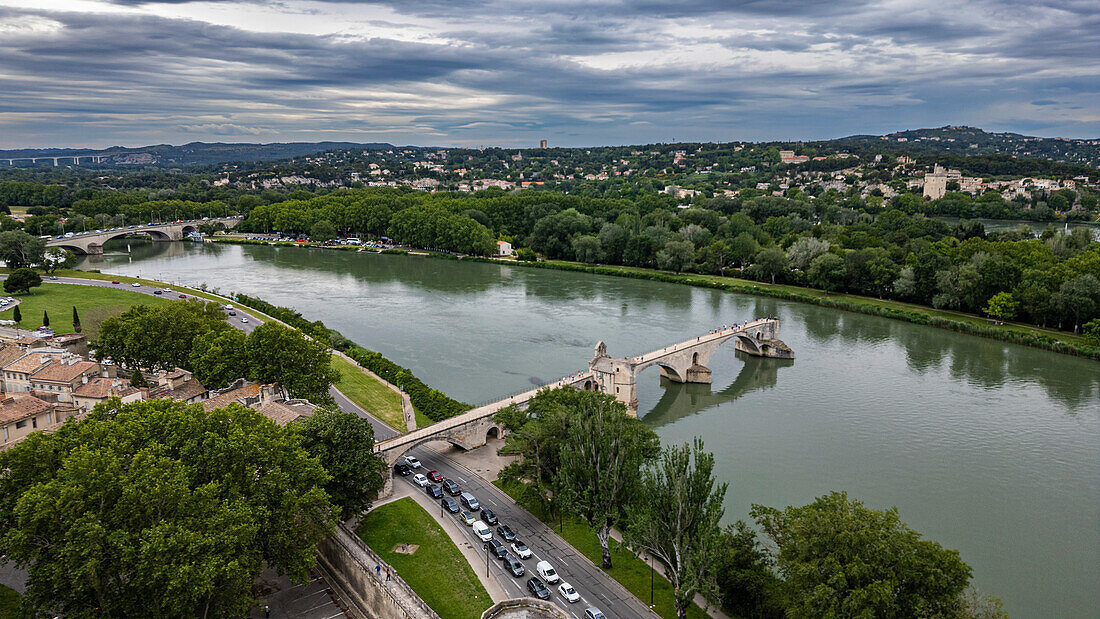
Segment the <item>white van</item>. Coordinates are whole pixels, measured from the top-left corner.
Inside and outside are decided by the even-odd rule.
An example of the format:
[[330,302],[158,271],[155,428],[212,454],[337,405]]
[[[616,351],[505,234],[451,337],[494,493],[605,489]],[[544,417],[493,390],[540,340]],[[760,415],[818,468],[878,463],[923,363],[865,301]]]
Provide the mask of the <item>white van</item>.
[[554,569],[548,561],[539,561],[536,566],[536,571],[540,577],[541,577],[548,583],[552,584],[559,581],[559,577]]
[[478,520],[473,523],[472,527],[475,534],[484,542],[486,542],[493,538],[491,529],[482,521]]

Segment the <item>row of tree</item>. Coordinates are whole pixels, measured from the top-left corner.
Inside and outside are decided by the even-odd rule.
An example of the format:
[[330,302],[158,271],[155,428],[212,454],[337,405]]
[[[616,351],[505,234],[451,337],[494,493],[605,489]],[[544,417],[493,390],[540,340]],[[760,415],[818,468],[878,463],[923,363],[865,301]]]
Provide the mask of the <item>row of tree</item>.
[[208,388],[224,388],[239,377],[262,383],[279,383],[291,397],[307,399],[316,404],[329,404],[333,402],[328,390],[338,375],[331,361],[331,350],[323,343],[274,322],[265,323],[246,335],[226,322],[226,315],[217,304],[194,299],[183,302],[133,306],[121,315],[104,320],[100,327],[100,333],[93,345],[97,359],[110,359],[135,373],[135,377],[144,371],[171,370],[178,367],[189,370]]
[[610,395],[569,389],[541,391],[524,411],[513,406],[500,411],[495,418],[509,431],[501,454],[521,456],[502,471],[501,479],[524,484],[525,492],[545,508],[570,515],[590,525],[601,545],[603,569],[612,568],[611,529],[621,529],[626,546],[658,560],[675,589],[676,616],[684,618],[697,593],[741,616],[969,616],[974,603],[964,595],[972,572],[956,552],[924,539],[901,522],[895,509],[876,511],[842,493],[827,494],[808,506],[779,509],[756,505],[752,514],[775,550],[763,547],[755,531],[743,522],[721,528],[727,485],[715,479],[713,455],[705,451],[702,441],[661,449],[657,435]]

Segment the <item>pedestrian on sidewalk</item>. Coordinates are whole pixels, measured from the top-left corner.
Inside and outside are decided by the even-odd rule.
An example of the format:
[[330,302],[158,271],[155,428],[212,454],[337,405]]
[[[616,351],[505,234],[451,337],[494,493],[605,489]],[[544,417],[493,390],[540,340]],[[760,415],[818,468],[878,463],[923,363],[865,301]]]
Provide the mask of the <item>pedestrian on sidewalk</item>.
[[377,564],[376,565],[376,573],[380,579],[381,573],[381,566]]

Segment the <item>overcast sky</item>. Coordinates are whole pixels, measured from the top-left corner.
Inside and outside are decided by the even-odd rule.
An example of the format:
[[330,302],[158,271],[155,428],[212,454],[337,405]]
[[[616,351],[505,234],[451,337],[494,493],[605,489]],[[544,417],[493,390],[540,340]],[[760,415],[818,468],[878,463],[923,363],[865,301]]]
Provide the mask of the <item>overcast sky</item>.
[[707,140],[813,139],[958,124],[1047,136],[1099,137],[1100,129],[1100,3],[1095,0],[928,1],[894,0],[683,0],[679,2],[591,0],[400,0],[369,2],[282,0],[278,2],[95,0],[0,0],[0,148],[62,146],[97,147],[197,141],[383,141],[397,144],[535,146],[540,138],[564,146]]

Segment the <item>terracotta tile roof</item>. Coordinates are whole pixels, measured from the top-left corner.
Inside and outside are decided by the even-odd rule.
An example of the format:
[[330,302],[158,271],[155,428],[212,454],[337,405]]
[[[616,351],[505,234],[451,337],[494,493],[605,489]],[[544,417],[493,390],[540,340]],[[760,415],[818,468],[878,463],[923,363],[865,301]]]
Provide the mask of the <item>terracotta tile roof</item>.
[[98,370],[98,364],[94,362],[82,361],[73,364],[69,364],[59,361],[55,361],[50,363],[37,372],[34,373],[31,378],[34,381],[46,381],[69,382],[75,380],[86,373]]
[[25,351],[14,345],[7,345],[0,348],[0,368],[3,368],[17,360],[25,354]]
[[281,426],[285,426],[289,423],[305,417],[312,416],[315,406],[311,404],[289,404],[277,402],[268,402],[256,410],[262,414],[268,417]]
[[56,358],[60,356],[58,353],[34,352],[29,352],[21,358],[3,368],[6,371],[18,372],[30,374],[40,369],[43,364],[42,361],[43,357],[47,357]]
[[221,394],[203,402],[204,409],[208,411],[217,408],[222,408],[242,398],[259,396],[261,385],[255,383],[251,383]]
[[0,401],[0,425],[4,425],[24,419],[38,413],[44,412],[53,408],[50,404],[33,396],[27,395],[7,397]]
[[164,388],[152,390],[149,395],[152,398],[168,398],[186,401],[190,400],[208,391],[198,379],[192,378],[182,383],[177,389],[168,389]]
[[[128,381],[117,379],[98,377],[89,380],[88,384],[83,384],[73,391],[74,396],[99,399],[105,399],[109,397],[117,396],[122,397],[139,391],[130,385]],[[118,387],[114,386],[115,381],[119,382]]]

